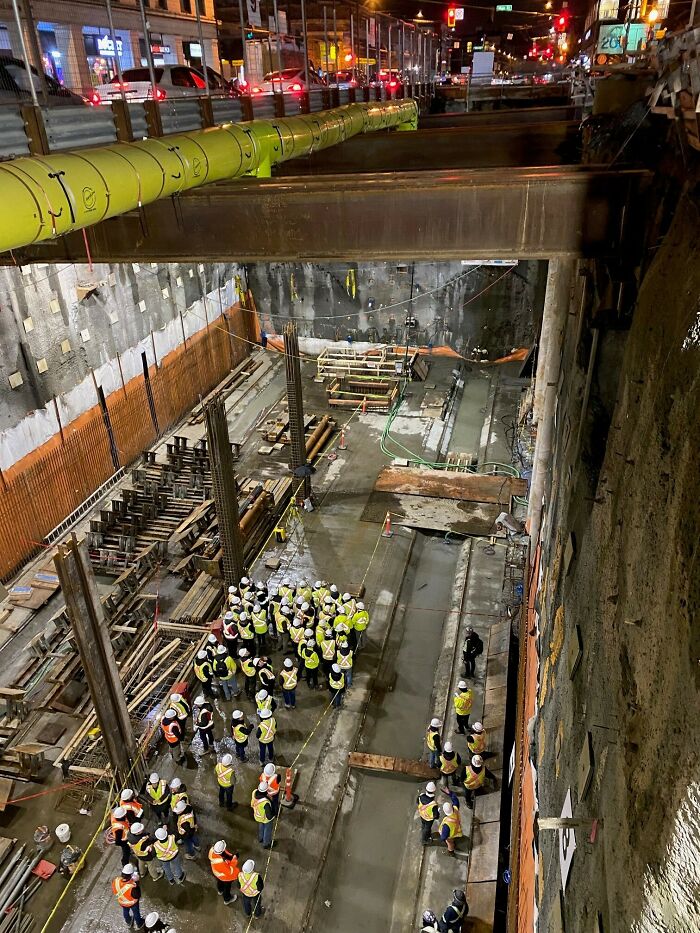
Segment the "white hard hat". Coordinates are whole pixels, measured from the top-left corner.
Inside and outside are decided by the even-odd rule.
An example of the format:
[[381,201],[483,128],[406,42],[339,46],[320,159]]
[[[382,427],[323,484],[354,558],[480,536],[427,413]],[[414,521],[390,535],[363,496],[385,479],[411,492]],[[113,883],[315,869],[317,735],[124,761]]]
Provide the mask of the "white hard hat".
[[179,703],[182,699],[182,698],[181,694],[177,693],[173,693],[170,698],[172,702]]
[[318,581],[315,581],[314,588],[318,589],[322,586],[322,582],[320,580],[316,580]]
[[164,827],[159,827],[155,832],[155,837],[160,841],[164,841],[167,839],[168,833],[167,829]]
[[144,825],[139,822],[135,822],[131,827],[131,832],[135,835],[139,835],[144,832]]
[[332,669],[334,673],[338,674],[341,670],[338,664],[336,663],[332,665]]
[[242,719],[243,717],[243,712],[240,710],[234,710],[232,713],[232,719]]
[[298,586],[301,588],[305,588],[308,585],[306,580],[305,579],[301,579],[299,582]]
[[165,719],[170,719],[175,718],[177,714],[175,710],[171,708],[168,708],[165,713],[164,716]]
[[122,868],[122,874],[128,876],[133,875],[136,871],[136,867],[130,863],[126,863]]
[[262,689],[257,693],[256,698],[257,699],[262,701],[268,698],[268,693],[266,690]]
[[234,594],[237,592],[237,588],[234,586],[232,585],[228,587],[228,593],[230,594]]
[[149,779],[149,783],[154,784],[158,783],[160,779],[158,772],[154,772],[150,774]]
[[160,918],[159,915],[155,910],[145,917],[145,923],[146,929],[153,929]]
[[307,639],[306,646],[308,648],[313,648],[314,646],[314,644],[313,639],[309,639],[308,641]]
[[299,606],[303,605],[304,601],[303,597],[302,596],[298,596],[295,600],[295,604]]
[[275,773],[275,766],[271,761],[265,765],[263,773],[269,776],[273,776]]
[[256,601],[253,605],[253,611],[258,612],[262,609],[261,608],[260,604]]
[[447,816],[451,815],[453,812],[453,807],[451,803],[444,803],[442,807],[443,813]]
[[460,680],[458,684],[458,689],[460,690],[464,690],[468,689],[468,685],[464,680]]
[[134,794],[133,790],[130,788],[125,788],[120,795],[120,799],[123,801],[129,801],[133,798]]
[[471,760],[472,767],[478,768],[482,767],[483,763],[483,758],[479,755],[474,755]]
[[227,647],[223,645],[219,645],[217,648],[217,654],[223,654],[227,653]]
[[259,716],[263,719],[269,718],[273,715],[269,709],[264,709],[260,711]]
[[291,659],[287,657],[284,661],[284,667],[290,669],[293,667],[293,663]]
[[333,599],[329,596],[326,596],[324,599],[324,604],[327,605],[331,604],[333,603]]
[[258,580],[255,584],[257,590],[260,591],[264,590],[265,585],[262,581]]
[[178,790],[182,785],[182,780],[176,777],[171,780],[169,787],[171,791]]
[[292,610],[291,609],[288,605],[287,606],[283,606],[281,610],[284,615],[291,615]]
[[342,597],[343,601],[348,601],[351,599],[351,595],[348,593],[344,593]]
[[228,611],[224,614],[223,618],[224,622],[231,622],[233,619],[233,613],[230,611]]
[[268,785],[266,781],[261,781],[258,786],[258,792],[261,793],[266,793],[268,790]]
[[245,611],[241,612],[241,613],[239,618],[241,622],[244,622],[248,620],[248,616],[246,612]]
[[425,792],[430,795],[434,795],[436,792],[436,783],[431,781],[426,785]]
[[330,587],[330,590],[333,592],[338,592],[338,589],[336,585],[334,584],[333,583]]
[[243,863],[242,870],[245,873],[249,873],[253,872],[255,868],[255,864],[253,860],[249,859]]
[[187,806],[185,800],[180,800],[173,809],[173,812],[177,814],[184,812]]
[[196,706],[200,706],[204,705],[205,701],[205,699],[203,695],[199,695],[194,701],[194,705]]
[[116,819],[123,819],[126,815],[127,811],[124,807],[118,806],[113,812]]
[[208,636],[208,641],[210,644],[214,644],[218,642],[216,637],[217,636],[212,633],[211,632]]
[[430,723],[431,728],[438,728],[441,726],[441,722],[438,718],[433,718]]
[[444,745],[444,751],[449,753],[453,751],[453,747],[452,743],[448,741]]
[[231,754],[224,754],[221,760],[221,762],[224,766],[228,766],[232,764],[233,760],[233,759]]
[[241,601],[240,597],[236,596],[231,601],[231,605],[236,606],[241,605]]
[[220,840],[215,843],[213,847],[215,853],[220,854],[224,852],[226,848],[226,844],[224,840]]
[[306,611],[309,609],[309,603],[305,601],[301,603],[301,610],[305,612]]
[[244,648],[243,648],[239,650],[238,654],[239,658],[244,658],[248,656],[249,652]]
[[475,722],[472,727],[472,730],[477,733],[482,733],[483,731],[483,727],[482,723],[479,722]]
[[273,595],[278,595],[278,588],[276,587],[270,587],[269,592],[270,595],[275,596]]
[[359,610],[364,610],[364,604],[362,601],[358,601],[356,605],[356,608]]
[[304,632],[304,637],[307,638],[312,638],[314,633],[313,634],[313,629],[310,628],[306,628]]
[[199,651],[197,654],[197,659],[200,660],[206,660],[207,655],[205,651]]
[[246,584],[246,585],[250,583],[250,581],[248,577],[245,576],[241,578],[240,583],[242,584]]
[[281,582],[281,585],[286,586],[288,586],[291,582],[289,577],[284,577]]

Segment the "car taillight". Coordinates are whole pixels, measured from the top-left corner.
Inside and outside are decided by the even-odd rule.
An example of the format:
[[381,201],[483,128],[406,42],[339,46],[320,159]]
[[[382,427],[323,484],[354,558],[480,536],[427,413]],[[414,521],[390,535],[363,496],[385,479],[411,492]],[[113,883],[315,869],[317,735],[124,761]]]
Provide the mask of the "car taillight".
[[394,80],[393,80],[388,83],[388,87],[391,89],[396,89],[394,88],[398,87],[398,82]]
[[166,91],[159,87],[156,87],[155,92],[155,100],[160,101],[166,99],[167,95]]
[[101,98],[98,92],[94,91],[90,98],[90,103],[96,106],[101,104]]
[[295,92],[299,92],[303,89],[301,84],[297,83],[292,83],[288,88],[289,91]]
[[259,94],[263,93],[263,89],[257,86],[252,87],[252,93],[255,94]]
[[350,82],[350,86],[354,87],[357,86],[357,82],[353,77]]
[[238,87],[241,92],[245,92],[248,88],[248,82],[244,81],[239,81],[239,83]]

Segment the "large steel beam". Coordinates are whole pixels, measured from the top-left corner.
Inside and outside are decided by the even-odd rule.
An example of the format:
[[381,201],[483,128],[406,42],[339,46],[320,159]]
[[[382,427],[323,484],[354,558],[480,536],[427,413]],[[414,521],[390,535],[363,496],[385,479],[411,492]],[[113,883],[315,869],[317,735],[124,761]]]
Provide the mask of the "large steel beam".
[[205,406],[205,415],[209,455],[212,474],[212,485],[218,522],[218,530],[223,553],[222,562],[224,579],[226,586],[238,585],[245,573],[243,540],[240,525],[238,501],[233,456],[229,436],[226,412],[223,400],[219,396]]
[[303,477],[304,499],[311,497],[311,482],[306,453],[306,441],[304,429],[304,413],[299,348],[296,324],[290,321],[284,328],[284,346],[290,438],[290,466],[296,477]]
[[[213,185],[146,206],[142,211],[116,217],[93,226],[88,235],[92,261],[126,262],[135,259],[166,262],[221,261],[246,262],[352,260],[392,260],[583,257],[613,255],[618,248],[622,215],[631,217],[651,174],[642,170],[612,170],[608,168],[552,167],[381,173],[243,181]],[[87,262],[82,231],[14,253],[14,262]]]

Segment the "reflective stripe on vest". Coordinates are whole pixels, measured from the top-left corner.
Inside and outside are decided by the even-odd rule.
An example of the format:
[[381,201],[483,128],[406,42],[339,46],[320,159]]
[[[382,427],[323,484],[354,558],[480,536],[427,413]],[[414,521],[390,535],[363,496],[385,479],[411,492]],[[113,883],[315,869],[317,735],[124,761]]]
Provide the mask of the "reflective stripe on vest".
[[429,728],[426,734],[426,743],[429,750],[433,751],[437,751],[436,739],[439,735],[439,730],[435,730],[431,728]]
[[255,677],[256,671],[253,662],[251,658],[246,658],[240,662],[242,671],[246,677]]
[[129,843],[131,849],[134,855],[139,859],[146,859],[149,852],[152,847],[151,841],[147,835],[146,834],[133,843]]
[[120,830],[124,832],[128,831],[129,827],[128,821],[124,820],[120,820],[112,815],[110,817],[110,823],[113,834]]
[[264,700],[260,700],[256,698],[256,705],[259,712],[263,710],[268,710],[272,711],[272,697],[268,695]]
[[289,629],[289,633],[292,640],[297,645],[301,640],[303,636],[304,628],[300,626],[290,624]]
[[341,670],[347,670],[352,668],[353,664],[353,657],[352,650],[348,650],[347,654],[342,654],[339,650],[337,656],[337,662]]
[[265,744],[272,742],[274,739],[276,731],[276,724],[273,716],[262,721],[261,722],[259,727],[260,731],[259,741]]
[[458,765],[456,753],[449,758],[446,758],[444,754],[440,754],[440,771],[445,774],[450,774],[457,770]]
[[[449,905],[444,912],[442,918],[443,923],[454,925],[457,920],[462,920],[466,911],[466,903],[464,903],[459,908],[454,904]],[[454,916],[449,919],[446,919],[447,910],[453,911]]]
[[270,780],[263,770],[259,777],[258,783],[264,782],[268,784],[268,796],[275,796],[279,793],[280,783],[278,774],[274,776]]
[[329,673],[328,677],[329,687],[337,691],[345,688],[345,678],[342,672],[337,677],[333,672]]
[[160,780],[157,785],[147,784],[146,791],[155,804],[159,804],[169,797],[169,792],[167,782],[164,780]]
[[471,711],[472,707],[473,695],[471,689],[457,694],[453,698],[455,710],[458,715],[468,715]]
[[330,661],[335,659],[336,651],[336,642],[332,639],[323,639],[320,644],[323,658]]
[[166,740],[169,744],[175,744],[179,742],[180,738],[175,728],[175,722],[171,721],[163,721],[161,724]]
[[178,847],[174,836],[171,833],[165,841],[156,840],[154,843],[154,848],[157,858],[161,861],[169,861],[175,858],[178,854]]
[[226,851],[226,853],[229,857],[228,859],[224,858],[222,854],[215,853],[212,846],[208,854],[213,874],[218,879],[225,882],[231,881],[235,881],[239,873],[237,866],[237,859]]
[[237,625],[239,632],[240,636],[245,640],[250,640],[254,638],[254,633],[250,623],[247,619],[245,622],[238,622]]
[[466,768],[464,783],[465,787],[469,790],[475,790],[483,786],[485,779],[485,768],[475,772],[469,764]]
[[227,681],[234,677],[236,670],[236,664],[233,658],[229,654],[225,659],[224,663],[226,667],[226,675],[219,675],[221,680]]
[[174,810],[178,803],[182,800],[188,803],[189,802],[188,798],[187,791],[177,791],[172,793],[171,802],[171,808]]
[[210,665],[208,661],[204,662],[194,664],[194,672],[196,677],[203,683],[211,679],[212,674]]
[[234,726],[233,731],[233,736],[236,742],[240,744],[244,744],[247,742],[249,733],[247,729],[246,725],[241,723]]
[[278,634],[283,634],[286,628],[287,617],[279,610],[275,610],[274,615],[275,623]]
[[485,733],[474,733],[467,739],[467,746],[472,754],[479,754],[485,750]]
[[248,897],[256,897],[258,893],[257,886],[259,876],[257,872],[248,873],[241,871],[238,877],[241,893]]
[[232,786],[233,780],[234,770],[233,766],[226,766],[219,762],[215,767],[218,782],[221,787],[228,787]]
[[297,670],[293,667],[291,670],[283,669],[280,673],[283,689],[287,690],[291,690],[296,687],[298,680]]
[[306,649],[303,654],[305,665],[308,669],[314,669],[318,668],[320,661],[317,652],[313,649]]
[[419,798],[418,809],[419,816],[425,821],[433,822],[436,817],[436,804],[435,800],[431,800],[430,802],[426,803],[421,802]]
[[355,613],[352,620],[353,625],[357,631],[362,631],[366,629],[369,623],[369,616],[367,610],[360,610]]
[[445,826],[447,826],[449,830],[449,834],[451,838],[462,836],[461,825],[461,821],[459,812],[456,808],[450,816],[444,816],[440,826],[440,831]]
[[262,609],[261,612],[252,614],[253,626],[256,634],[262,635],[267,633],[267,613]]
[[119,905],[123,907],[132,907],[137,904],[137,899],[133,897],[132,891],[136,886],[135,882],[131,880],[125,880],[120,877],[113,879],[112,886],[113,891],[117,898]]
[[195,816],[193,812],[185,813],[178,815],[177,826],[178,833],[182,836],[186,830],[191,828],[193,831],[197,828]]
[[190,712],[189,707],[185,705],[181,700],[176,703],[171,700],[170,704],[170,708],[175,710],[179,718],[186,718]]
[[272,815],[268,816],[269,810],[269,801],[266,797],[260,798],[254,795],[251,801],[255,821],[259,823],[267,823],[271,821]]

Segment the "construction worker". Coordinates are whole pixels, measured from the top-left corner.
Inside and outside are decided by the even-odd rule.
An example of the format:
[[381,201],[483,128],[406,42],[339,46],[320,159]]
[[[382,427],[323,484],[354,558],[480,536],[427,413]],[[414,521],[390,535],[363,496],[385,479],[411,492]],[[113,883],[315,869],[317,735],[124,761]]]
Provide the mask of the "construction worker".
[[268,796],[268,785],[266,781],[261,781],[251,795],[251,805],[255,821],[258,825],[258,839],[264,849],[270,849],[272,845],[272,837],[274,821],[274,816],[271,802]]
[[352,685],[353,658],[353,652],[347,642],[346,636],[341,635],[337,637],[337,647],[336,662],[343,672],[345,677],[345,685],[347,689]]
[[454,889],[452,893],[452,901],[446,908],[439,922],[438,927],[440,933],[461,933],[463,926],[464,917],[468,914],[469,910],[465,895],[463,891],[459,889]]
[[256,707],[258,717],[263,710],[268,710],[273,713],[274,713],[277,707],[277,704],[274,698],[265,690],[259,690],[255,697]]
[[259,742],[259,753],[260,763],[264,765],[266,760],[272,761],[274,757],[274,740],[276,732],[276,722],[272,714],[269,710],[262,710],[260,714],[260,723],[256,730],[256,736]]
[[246,647],[252,653],[254,646],[255,635],[252,622],[247,612],[242,611],[238,619],[237,626],[241,645]]
[[238,877],[238,881],[243,902],[244,914],[249,917],[253,914],[257,917],[264,913],[261,896],[264,886],[264,882],[261,876],[255,870],[255,862],[249,858],[243,865]]
[[222,622],[222,634],[225,645],[231,657],[235,659],[238,650],[239,634],[237,623],[237,618],[231,610],[224,614]]
[[307,627],[311,627],[315,624],[316,616],[315,609],[311,602],[303,602],[300,607],[300,611],[299,613],[304,623]]
[[306,643],[302,653],[302,658],[304,662],[306,681],[308,687],[318,689],[319,685],[318,674],[318,669],[321,662],[312,637]]
[[194,700],[193,709],[193,725],[197,730],[203,746],[203,753],[214,752],[214,741],[213,737],[214,727],[214,714],[212,705],[206,701],[205,697],[200,695]]
[[268,762],[265,766],[259,778],[259,783],[267,782],[268,788],[267,794],[271,804],[273,816],[276,816],[279,811],[279,796],[281,776],[276,770],[275,766],[272,762]]
[[183,739],[186,735],[187,729],[187,720],[191,713],[191,708],[189,703],[178,693],[172,693],[170,699],[169,708],[175,709],[178,721],[181,727]]
[[342,608],[337,611],[333,626],[335,635],[337,639],[341,636],[345,637],[350,644],[351,618],[347,616]]
[[464,784],[466,801],[468,807],[473,808],[475,795],[484,785],[487,774],[483,759],[480,755],[474,755],[468,763],[465,768]]
[[128,840],[133,858],[137,860],[139,872],[141,876],[147,871],[152,880],[158,880],[163,877],[163,872],[159,865],[153,848],[154,838],[147,831],[142,823],[136,822],[131,826],[128,836]]
[[457,722],[457,730],[460,734],[464,734],[469,725],[469,718],[473,701],[473,693],[471,689],[464,680],[459,680],[457,692],[454,694],[453,699]]
[[440,808],[435,799],[436,791],[436,787],[435,783],[431,781],[426,786],[423,792],[418,795],[417,800],[417,811],[421,821],[421,838],[423,846],[430,843],[434,821],[440,818]]
[[233,757],[229,754],[224,754],[220,762],[215,765],[215,771],[219,788],[219,806],[223,808],[224,804],[230,812],[234,809],[233,795],[235,779],[235,772],[233,766]]
[[139,821],[143,815],[143,807],[135,797],[134,792],[131,788],[124,788],[120,795],[120,806],[126,810],[127,814],[127,819],[130,824]]
[[267,610],[256,601],[253,605],[251,613],[252,623],[256,638],[256,642],[259,654],[264,654],[267,649],[267,632],[268,628],[267,615]]
[[195,676],[200,683],[203,691],[208,697],[213,697],[213,690],[212,685],[214,676],[212,666],[206,651],[202,650],[197,653],[194,663],[194,672]]
[[296,598],[303,603],[312,603],[312,589],[306,580],[302,579],[299,582],[296,588]]
[[439,828],[440,839],[445,843],[449,854],[454,856],[455,848],[455,841],[462,836],[461,823],[458,798],[454,793],[450,793],[451,802],[444,803],[442,808],[443,816]]
[[181,865],[178,848],[175,835],[168,832],[167,827],[158,827],[155,832],[154,851],[166,877],[171,885],[184,883],[186,877]]
[[328,678],[332,667],[336,660],[337,647],[335,638],[331,628],[319,626],[318,630],[322,636],[319,645],[321,656],[321,661],[325,676]]
[[228,587],[227,593],[228,603],[230,606],[234,600],[238,598],[238,593],[239,593],[238,589],[234,584]]
[[428,909],[423,912],[420,933],[439,933],[439,930],[437,918],[433,911]]
[[121,849],[121,861],[123,867],[130,862],[131,853],[128,840],[130,826],[127,816],[127,811],[123,806],[119,806],[111,811],[110,818],[111,831],[114,839],[114,843]]
[[252,582],[247,576],[243,576],[240,581],[238,589],[242,599],[243,599],[249,594],[252,589]]
[[446,742],[439,758],[439,762],[441,781],[441,785],[446,792],[449,788],[450,779],[454,785],[459,782],[459,772],[462,762],[461,756],[453,750],[453,746],[451,742]]
[[190,860],[195,859],[200,849],[196,817],[193,808],[189,802],[183,799],[179,801],[173,811],[176,818],[176,827],[177,837],[184,846],[186,851],[185,858]]
[[146,787],[146,793],[149,799],[154,817],[161,822],[167,822],[170,810],[170,791],[167,782],[159,777],[157,771],[150,774]]
[[275,625],[275,643],[278,650],[284,648],[284,636],[287,631],[287,626],[289,614],[288,607],[281,602],[278,604],[274,604],[273,613],[273,617]]
[[215,634],[214,633],[210,633],[207,638],[207,642],[204,649],[208,659],[212,665],[219,642]]
[[355,611],[352,617],[352,630],[355,632],[356,640],[354,649],[356,653],[363,647],[367,628],[369,624],[369,615],[362,601],[357,601]]
[[465,667],[465,676],[469,677],[473,677],[475,673],[475,665],[477,657],[483,653],[483,642],[477,633],[475,633],[472,627],[468,627],[466,633],[462,652],[462,656]]
[[302,619],[296,616],[290,616],[289,621],[288,632],[290,643],[288,652],[299,654],[304,641],[304,635],[305,627]]
[[328,683],[329,691],[331,695],[332,703],[335,708],[339,708],[342,704],[345,690],[345,675],[338,664],[333,664],[328,676]]
[[239,875],[238,858],[238,853],[231,853],[227,848],[224,840],[220,840],[211,847],[208,854],[212,872],[217,882],[217,890],[219,895],[223,897],[224,903],[228,905],[236,901],[238,895],[231,892],[232,884],[237,881]]
[[245,695],[250,699],[254,698],[256,679],[257,672],[250,654],[247,649],[243,648],[238,652],[240,667],[245,679]]
[[318,609],[323,603],[326,597],[330,595],[330,590],[327,583],[324,581],[316,581],[312,591],[312,599],[314,606]]
[[253,727],[245,718],[242,710],[236,710],[232,712],[231,730],[235,745],[237,758],[244,763],[248,760],[246,754],[249,737],[252,732]]
[[173,812],[178,803],[183,800],[189,802],[189,798],[186,786],[181,779],[176,777],[172,779],[169,786],[171,797],[171,808]]
[[426,743],[429,755],[429,767],[434,768],[438,767],[439,763],[439,757],[442,750],[440,730],[442,725],[439,719],[433,718],[430,723],[426,732]]
[[166,922],[161,919],[157,911],[153,911],[146,916],[145,921],[145,929],[150,933],[175,933],[174,928],[170,927]]
[[236,676],[236,663],[225,645],[219,645],[213,663],[213,668],[224,700],[229,701],[239,696],[241,691],[239,689]]
[[274,692],[275,680],[275,675],[269,658],[264,656],[259,659],[257,667],[257,679],[261,689],[267,691],[272,696]]
[[182,745],[183,731],[177,719],[177,712],[173,709],[169,708],[165,713],[161,725],[161,730],[168,744],[171,755],[174,761],[178,763],[182,762],[186,756]]
[[291,604],[294,594],[295,588],[290,578],[288,577],[284,577],[281,582],[278,588],[279,595],[283,599],[287,599]]
[[330,596],[327,596],[319,608],[318,617],[320,623],[331,628],[332,630],[335,618],[337,606]]
[[141,895],[140,887],[138,883],[139,877],[133,864],[128,863],[123,866],[121,874],[112,881],[112,889],[123,912],[124,919],[128,927],[134,927],[139,930],[145,929],[145,924],[141,916],[139,904]]
[[296,688],[298,681],[298,667],[295,666],[291,658],[285,658],[279,677],[282,689],[285,709],[291,709],[296,707]]
[[486,747],[486,735],[483,726],[480,722],[476,722],[471,726],[471,731],[467,736],[467,747],[471,755],[482,755]]

